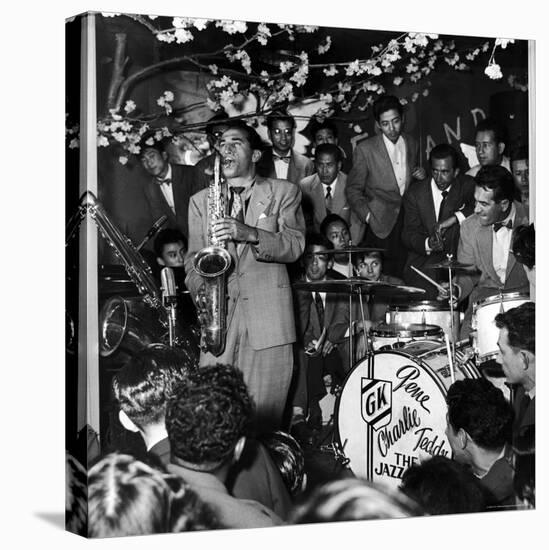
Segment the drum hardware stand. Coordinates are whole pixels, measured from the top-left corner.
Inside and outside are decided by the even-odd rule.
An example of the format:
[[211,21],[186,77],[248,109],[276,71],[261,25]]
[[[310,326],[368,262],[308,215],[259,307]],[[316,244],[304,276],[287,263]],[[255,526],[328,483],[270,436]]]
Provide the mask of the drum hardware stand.
[[454,254],[447,254],[447,258],[449,262],[448,270],[449,280],[449,295],[450,315],[451,339],[450,343],[451,349],[451,356],[450,360],[454,363],[455,359],[455,346],[454,329],[455,331],[454,322],[454,311],[453,288],[452,273],[451,262]]

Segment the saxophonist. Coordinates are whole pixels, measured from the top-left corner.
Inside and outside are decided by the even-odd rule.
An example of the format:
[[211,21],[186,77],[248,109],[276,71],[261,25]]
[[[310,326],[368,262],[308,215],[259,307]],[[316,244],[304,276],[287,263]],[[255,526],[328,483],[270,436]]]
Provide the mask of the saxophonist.
[[296,261],[303,253],[305,225],[301,207],[301,193],[299,187],[285,180],[264,178],[257,175],[255,166],[261,157],[263,147],[261,139],[255,130],[241,121],[231,121],[227,130],[223,132],[219,144],[222,171],[226,184],[222,185],[226,208],[226,216],[209,221],[208,188],[200,191],[191,197],[189,208],[189,249],[185,259],[186,283],[197,303],[199,314],[202,307],[207,306],[208,296],[204,293],[203,280],[193,267],[193,257],[209,244],[209,234],[225,243],[233,261],[227,276],[226,338],[224,351],[217,357],[209,352],[201,351],[200,366],[222,363],[236,366],[241,370],[256,407],[253,427],[256,433],[266,432],[280,428],[293,370],[292,346],[295,336],[291,288],[285,264]]

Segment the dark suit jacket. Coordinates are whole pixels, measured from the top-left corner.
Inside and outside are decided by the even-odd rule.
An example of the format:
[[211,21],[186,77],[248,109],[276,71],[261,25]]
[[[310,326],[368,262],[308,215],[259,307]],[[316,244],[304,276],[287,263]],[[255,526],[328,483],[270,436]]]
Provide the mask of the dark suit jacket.
[[[297,185],[303,178],[312,174],[315,172],[314,164],[309,158],[293,150],[290,152],[290,159],[287,177],[287,180]],[[266,178],[277,179],[273,156],[272,147],[268,149],[264,151],[260,160],[257,164],[257,174]]]
[[[402,199],[388,152],[385,146],[382,134],[361,141],[355,149],[353,155],[353,167],[348,175],[346,189],[348,202],[363,224],[370,213],[369,226],[378,238],[386,238],[393,228],[398,216],[402,203]],[[414,138],[406,134],[402,134],[406,145],[406,190],[412,180],[412,172],[417,165],[418,153],[418,145]]]
[[[418,281],[419,276],[409,268],[412,266],[421,269],[431,264],[436,263],[446,258],[446,254],[451,253],[456,257],[460,232],[460,225],[456,224],[447,230],[444,235],[444,251],[427,254],[425,248],[425,242],[428,237],[434,234],[434,230],[437,220],[433,199],[431,185],[431,178],[425,180],[412,183],[403,198],[404,220],[402,235],[402,240],[408,251],[408,255],[404,273],[407,283],[415,286],[423,280]],[[474,195],[475,183],[472,177],[460,174],[453,183],[442,209],[440,220],[443,221],[459,210],[466,218],[474,212]],[[435,279],[439,270],[431,270],[427,274]],[[435,288],[427,283],[429,289]]]
[[194,166],[177,165],[171,164],[172,172],[172,181],[175,210],[175,215],[169,206],[159,186],[153,178],[148,181],[144,188],[144,193],[147,200],[152,218],[156,220],[164,215],[168,215],[168,223],[165,227],[178,228],[188,239],[188,212],[189,200],[192,195],[204,188],[205,180],[198,177]]
[[[233,259],[232,268],[228,276],[227,291],[229,300],[227,312],[227,327],[230,326],[237,300],[240,299],[251,345],[256,350],[292,343],[295,339],[295,327],[292,302],[292,294],[286,264],[294,262],[303,254],[305,225],[301,206],[301,192],[298,186],[284,180],[265,179],[258,176],[252,190],[245,218],[246,224],[257,229],[259,240],[258,245],[244,244],[238,253],[233,241],[229,242],[227,248]],[[186,284],[194,297],[203,281],[193,268],[193,258],[197,252],[208,245],[208,188],[191,197],[189,209],[189,248],[185,260],[185,267],[187,274]]]

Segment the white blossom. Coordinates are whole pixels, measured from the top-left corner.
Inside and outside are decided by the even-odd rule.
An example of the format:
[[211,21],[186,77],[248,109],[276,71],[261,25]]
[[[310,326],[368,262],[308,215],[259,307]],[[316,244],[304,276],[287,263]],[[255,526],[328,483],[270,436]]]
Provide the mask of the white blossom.
[[175,38],[177,42],[182,44],[185,43],[192,41],[194,38],[193,34],[188,30],[184,29],[177,29],[174,33]]
[[208,67],[212,74],[217,75],[218,73],[218,66],[214,64],[212,64],[208,66]]
[[110,116],[111,114],[112,119],[117,121],[122,119],[122,116],[118,114],[118,112],[115,108],[109,110]]
[[120,13],[102,12],[101,11],[101,15],[104,17],[115,17],[120,15]]
[[149,146],[153,146],[155,141],[153,137],[152,136],[146,140],[145,143],[145,144]]
[[124,156],[120,156],[118,160],[119,160],[120,164],[125,165],[128,161],[128,157],[123,155]]
[[[71,149],[78,148],[79,146],[79,139],[77,138],[73,138],[69,143],[68,147]],[[108,145],[108,139],[107,141],[107,147]],[[99,140],[98,143],[99,145]]]
[[244,33],[247,31],[247,27],[246,22],[242,21],[220,20],[216,22],[216,27],[220,27],[224,31],[229,34]]
[[167,33],[163,32],[160,32],[156,34],[157,39],[162,42],[171,43],[175,41],[175,36],[172,34]]
[[495,45],[496,47],[499,46],[503,49],[507,49],[506,48],[509,43],[513,44],[516,41],[513,39],[509,39],[497,38],[495,41]]
[[284,73],[288,72],[294,65],[294,63],[290,61],[283,61],[285,62],[281,62],[279,66],[281,72]]
[[152,20],[154,20],[158,18],[158,16],[156,15],[148,15],[147,17]]
[[430,92],[429,89],[425,88],[422,93],[423,96],[426,97],[428,96]]
[[141,148],[139,145],[131,143],[128,147],[128,151],[133,154],[138,155],[140,154]]
[[172,20],[172,26],[176,28],[177,29],[186,29],[189,25],[189,20],[188,18],[180,17],[174,17]]
[[333,76],[339,73],[335,65],[332,65],[328,68],[324,68],[323,71],[326,76]]
[[205,29],[209,23],[209,19],[196,18],[192,20],[192,25],[199,31],[201,31]]
[[327,52],[330,48],[331,46],[331,37],[328,35],[326,38],[325,42],[321,44],[317,47],[317,50],[319,54],[323,54]]
[[136,109],[136,105],[134,101],[132,100],[127,100],[124,107],[124,111],[128,114],[132,112]]
[[358,124],[354,124],[352,129],[355,133],[360,134],[362,133],[362,129],[360,125]]
[[490,79],[494,79],[494,80],[502,78],[503,76],[500,66],[498,64],[491,62],[485,69],[485,73]]
[[125,134],[122,132],[115,132],[111,134],[115,140],[122,143],[126,141],[126,134]]
[[402,85],[403,79],[403,78],[399,76],[398,76],[393,79],[393,84],[396,86],[400,86],[401,83]]

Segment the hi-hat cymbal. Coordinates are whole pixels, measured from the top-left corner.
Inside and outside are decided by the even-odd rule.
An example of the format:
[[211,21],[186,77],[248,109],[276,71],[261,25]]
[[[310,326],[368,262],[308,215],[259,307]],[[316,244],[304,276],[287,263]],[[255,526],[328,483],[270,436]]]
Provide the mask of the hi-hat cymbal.
[[475,268],[475,266],[471,264],[464,264],[452,259],[448,259],[431,265],[425,266],[425,268],[434,269],[439,268],[443,269],[466,270],[471,270]]
[[306,290],[314,292],[370,294],[371,295],[389,297],[407,295],[419,293],[420,294],[425,293],[425,289],[390,283],[376,281],[372,281],[359,277],[332,280],[312,281],[302,281],[294,283],[293,286],[298,290]]
[[341,249],[332,249],[314,252],[310,252],[315,255],[322,254],[344,254],[364,252],[383,252],[387,249],[382,248],[368,247],[347,246]]

